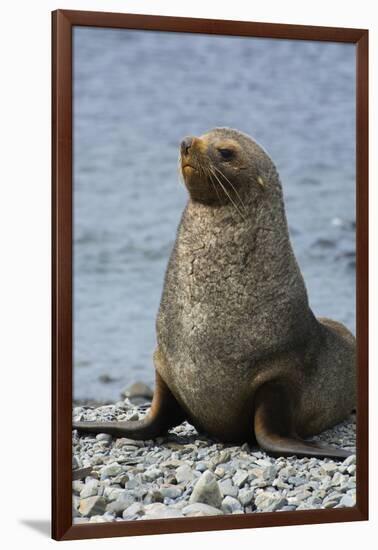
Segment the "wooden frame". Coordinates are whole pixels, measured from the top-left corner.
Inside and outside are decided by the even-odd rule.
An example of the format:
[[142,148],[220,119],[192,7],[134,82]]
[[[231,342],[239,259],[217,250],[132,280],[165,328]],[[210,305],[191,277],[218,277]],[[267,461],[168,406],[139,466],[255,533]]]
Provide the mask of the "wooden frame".
[[[368,519],[368,34],[367,30],[201,19],[57,10],[52,15],[52,283],[52,537],[57,540],[63,540],[163,533],[216,530],[364,520]],[[357,297],[358,410],[357,421],[357,503],[355,508],[323,509],[303,511],[173,519],[72,525],[71,435],[72,385],[72,32],[72,26],[88,26],[258,37],[355,43],[356,47],[357,79],[356,86],[356,137],[357,141],[356,160],[357,185],[356,189]]]

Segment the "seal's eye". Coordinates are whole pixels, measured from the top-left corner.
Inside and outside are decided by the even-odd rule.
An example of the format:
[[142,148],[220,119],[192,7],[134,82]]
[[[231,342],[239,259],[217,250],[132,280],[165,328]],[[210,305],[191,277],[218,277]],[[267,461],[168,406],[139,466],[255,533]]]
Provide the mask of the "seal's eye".
[[234,151],[230,149],[224,148],[220,148],[219,151],[220,154],[223,159],[231,159],[234,155]]

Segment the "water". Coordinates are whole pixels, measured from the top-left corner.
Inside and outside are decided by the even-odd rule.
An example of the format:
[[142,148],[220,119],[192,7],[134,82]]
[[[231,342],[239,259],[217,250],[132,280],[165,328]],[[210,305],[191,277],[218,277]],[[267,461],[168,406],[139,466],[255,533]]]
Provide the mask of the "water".
[[[117,399],[122,388],[139,379],[153,385],[152,353],[155,345],[155,323],[166,265],[187,195],[177,176],[178,143],[186,134],[198,135],[215,126],[230,126],[249,133],[270,153],[280,172],[293,246],[307,285],[311,305],[315,313],[342,321],[355,332],[355,45],[296,41],[211,36],[75,27],[74,36],[74,398]],[[106,384],[100,380],[105,375],[111,378]]]

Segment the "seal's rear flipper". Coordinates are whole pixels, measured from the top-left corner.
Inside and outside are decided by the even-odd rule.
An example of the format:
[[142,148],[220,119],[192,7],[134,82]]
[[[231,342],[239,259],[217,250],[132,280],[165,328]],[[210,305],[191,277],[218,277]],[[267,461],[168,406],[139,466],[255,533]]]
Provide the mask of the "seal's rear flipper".
[[257,393],[254,417],[254,427],[255,437],[259,446],[269,454],[273,456],[288,456],[292,455],[301,456],[327,457],[343,459],[353,454],[349,451],[332,447],[322,443],[305,441],[294,435],[293,423],[291,413],[290,400],[285,394],[284,390],[278,384],[270,383],[262,387]]
[[107,433],[117,437],[127,437],[131,439],[142,440],[154,438],[163,434],[170,428],[178,425],[185,420],[185,414],[171,392],[168,387],[156,371],[156,379],[154,395],[150,411],[144,419],[136,421],[114,422],[86,422],[73,422],[72,428],[85,433]]

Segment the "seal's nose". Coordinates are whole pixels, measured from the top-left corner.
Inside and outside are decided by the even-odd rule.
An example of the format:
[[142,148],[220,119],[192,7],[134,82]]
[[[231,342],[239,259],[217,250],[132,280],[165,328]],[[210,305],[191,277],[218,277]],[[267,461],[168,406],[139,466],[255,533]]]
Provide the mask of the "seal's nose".
[[190,147],[192,146],[194,139],[194,137],[190,136],[186,136],[181,143],[181,151],[182,155],[188,155]]

